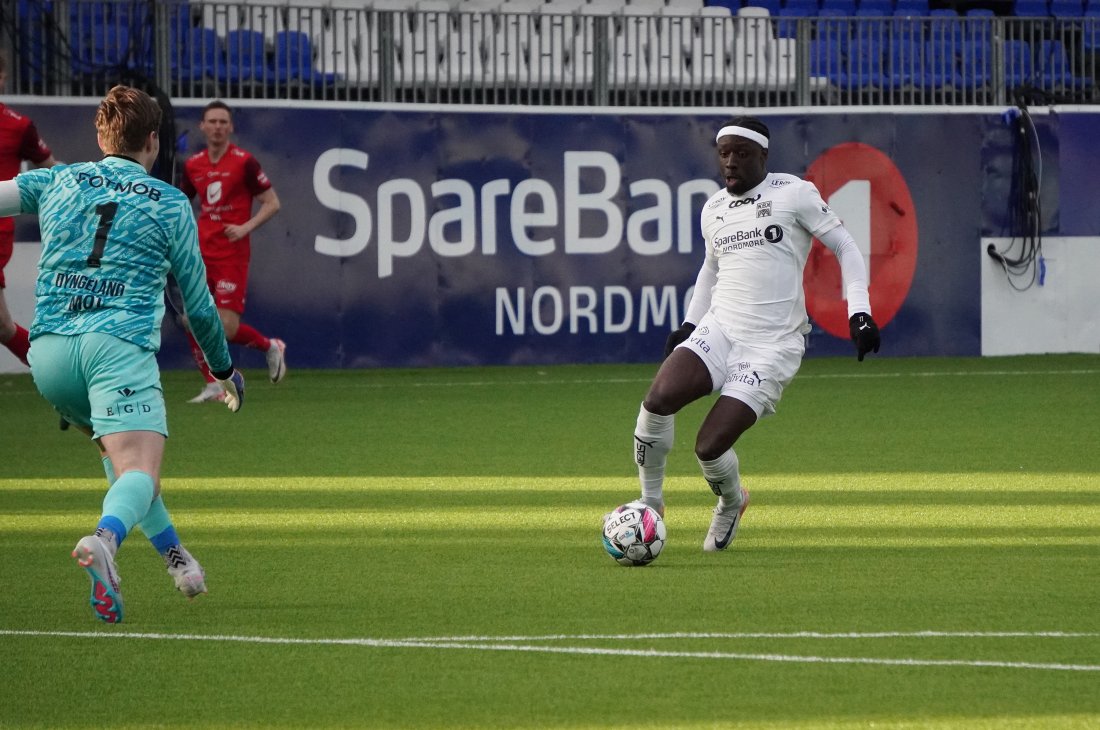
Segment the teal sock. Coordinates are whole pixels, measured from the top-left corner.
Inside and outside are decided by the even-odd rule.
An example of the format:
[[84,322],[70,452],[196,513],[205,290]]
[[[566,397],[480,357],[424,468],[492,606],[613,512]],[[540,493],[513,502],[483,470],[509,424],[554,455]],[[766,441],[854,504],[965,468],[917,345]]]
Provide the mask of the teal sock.
[[147,473],[135,470],[126,472],[117,478],[103,499],[103,509],[100,525],[108,528],[115,532],[119,545],[135,524],[143,519],[149,510],[155,494],[155,484],[153,478]]
[[180,542],[169,514],[160,495],[158,495],[153,501],[146,515],[139,524],[140,528],[160,554],[164,555],[171,547],[179,545]]

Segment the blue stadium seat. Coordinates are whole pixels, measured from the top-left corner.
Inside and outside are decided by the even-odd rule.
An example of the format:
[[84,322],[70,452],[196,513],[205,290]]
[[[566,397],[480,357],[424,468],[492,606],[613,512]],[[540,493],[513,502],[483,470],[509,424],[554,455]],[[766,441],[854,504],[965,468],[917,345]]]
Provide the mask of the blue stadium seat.
[[1013,5],[1013,15],[1020,17],[1048,17],[1048,7],[1047,0],[1014,0]]
[[860,19],[853,30],[853,39],[863,43],[875,42],[883,47],[891,41],[893,22],[885,16],[880,16],[877,11],[860,9],[855,16]]
[[938,89],[946,87],[960,88],[962,82],[956,56],[957,44],[950,41],[945,42],[933,40],[924,43],[924,61],[922,65],[922,77],[919,84],[928,89]]
[[309,35],[300,31],[280,31],[276,33],[273,60],[276,82],[283,84],[290,82],[312,83],[322,81],[322,76],[314,71],[312,46]]
[[847,48],[851,36],[852,24],[858,21],[853,21],[844,11],[837,9],[820,9],[816,26],[818,38],[827,37],[840,47],[842,51]]
[[1005,84],[1008,89],[1012,89],[1035,84],[1034,67],[1031,46],[1027,41],[1019,40],[1004,41]]
[[71,65],[74,75],[107,73],[123,66],[126,60],[128,47],[128,35],[126,27],[119,27],[109,23],[100,23],[88,29],[78,43],[71,44]]
[[1085,51],[1092,53],[1100,52],[1100,3],[1093,7],[1086,8],[1084,20],[1082,22],[1082,46]]
[[959,53],[960,69],[960,82],[964,88],[979,89],[986,87],[990,82],[992,77],[992,43],[988,40],[970,39],[964,43]]
[[199,27],[188,27],[185,32],[170,35],[170,66],[173,78],[179,81],[192,82],[225,77],[227,72],[224,44],[213,28]]
[[810,75],[814,77],[826,77],[832,84],[843,85],[846,79],[844,68],[844,59],[839,43],[828,37],[823,37],[811,41],[810,56]]
[[894,0],[860,0],[857,13],[864,15],[869,16],[875,15],[882,16],[889,16],[893,14],[894,10]]
[[781,14],[802,17],[812,17],[817,15],[820,7],[817,0],[787,0],[783,5]]
[[225,81],[246,83],[267,81],[272,75],[268,69],[264,34],[260,31],[238,29],[227,33],[225,45],[227,62],[224,74],[219,75],[220,80]]
[[819,10],[816,0],[788,0],[778,13],[779,17],[775,22],[776,26],[776,33],[778,37],[792,38],[797,36],[797,22],[794,18],[816,17]]
[[895,37],[887,53],[887,66],[884,78],[886,87],[895,90],[899,90],[915,85],[921,74],[921,47],[917,36],[900,35]]
[[929,4],[928,0],[896,0],[894,14],[896,16],[923,16],[929,14]]
[[819,16],[823,11],[838,11],[843,15],[851,17],[855,15],[856,9],[856,0],[821,0]]
[[1092,79],[1075,75],[1073,67],[1064,44],[1059,40],[1043,40],[1039,52],[1037,73],[1043,83],[1044,88],[1054,88],[1067,91],[1078,91],[1092,86]]
[[875,88],[888,86],[883,73],[888,43],[885,37],[874,33],[869,34],[857,33],[853,38],[846,56],[846,85],[853,88]]
[[961,44],[963,33],[963,23],[954,9],[934,9],[929,12],[928,31],[930,40],[958,45]]
[[1049,12],[1051,16],[1058,18],[1079,18],[1083,16],[1084,8],[1084,4],[1082,0],[1050,0],[1049,7]]

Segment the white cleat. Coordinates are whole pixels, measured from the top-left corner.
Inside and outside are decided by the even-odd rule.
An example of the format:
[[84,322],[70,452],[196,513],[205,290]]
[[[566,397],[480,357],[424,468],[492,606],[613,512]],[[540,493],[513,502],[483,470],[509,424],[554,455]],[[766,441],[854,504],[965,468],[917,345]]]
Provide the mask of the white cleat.
[[273,384],[277,384],[285,378],[287,371],[285,360],[285,353],[286,347],[285,342],[280,339],[274,338],[270,338],[270,346],[266,353],[266,359],[269,371],[269,378]]
[[198,395],[188,400],[189,403],[220,402],[224,401],[225,393],[222,387],[216,382],[209,382]]
[[207,593],[204,570],[198,562],[181,544],[180,546],[171,548],[165,558],[169,575],[173,578],[176,588],[189,599],[201,594]]
[[120,580],[114,560],[106,544],[98,536],[90,535],[80,539],[74,548],[72,556],[81,568],[85,569],[91,580],[90,604],[97,618],[107,623],[120,623],[123,619],[123,603],[119,585]]
[[749,504],[750,499],[748,490],[741,487],[741,502],[738,507],[722,510],[720,506],[715,508],[713,518],[703,545],[703,551],[708,552],[721,551],[727,549],[734,539],[738,530],[741,519]]

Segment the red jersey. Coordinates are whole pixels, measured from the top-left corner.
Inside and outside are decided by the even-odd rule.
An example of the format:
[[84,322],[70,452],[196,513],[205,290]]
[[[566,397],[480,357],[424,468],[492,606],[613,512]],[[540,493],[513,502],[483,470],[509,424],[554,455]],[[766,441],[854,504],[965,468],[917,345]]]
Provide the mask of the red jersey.
[[[40,137],[32,120],[0,104],[0,180],[10,180],[18,174],[23,160],[28,160],[36,164],[43,162],[51,156],[52,152]],[[14,230],[14,219],[10,218],[0,218],[0,234],[11,234]]]
[[250,237],[246,236],[236,241],[229,241],[224,232],[225,224],[242,225],[252,217],[253,198],[272,187],[257,160],[248,152],[231,143],[217,163],[211,162],[207,149],[200,151],[186,161],[180,187],[189,198],[198,195],[200,206],[198,225],[201,252],[204,259],[237,259],[246,262],[250,259]]

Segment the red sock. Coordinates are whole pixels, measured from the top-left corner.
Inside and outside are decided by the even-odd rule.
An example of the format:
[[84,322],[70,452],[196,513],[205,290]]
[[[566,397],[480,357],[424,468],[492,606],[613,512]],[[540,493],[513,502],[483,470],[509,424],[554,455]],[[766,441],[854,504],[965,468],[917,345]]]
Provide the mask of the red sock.
[[16,332],[4,345],[8,349],[25,365],[29,365],[27,357],[30,345],[28,331],[20,325],[15,324]]
[[201,348],[191,332],[189,330],[188,336],[194,361],[207,382],[214,382],[215,379],[211,373]]
[[252,327],[242,322],[238,326],[236,335],[230,341],[230,343],[243,345],[252,349],[262,350],[266,352],[270,347],[270,340]]

